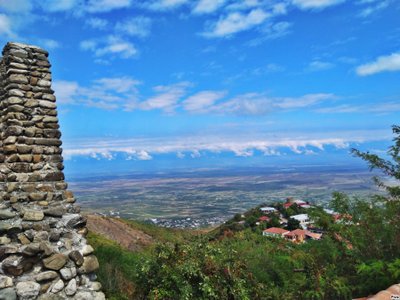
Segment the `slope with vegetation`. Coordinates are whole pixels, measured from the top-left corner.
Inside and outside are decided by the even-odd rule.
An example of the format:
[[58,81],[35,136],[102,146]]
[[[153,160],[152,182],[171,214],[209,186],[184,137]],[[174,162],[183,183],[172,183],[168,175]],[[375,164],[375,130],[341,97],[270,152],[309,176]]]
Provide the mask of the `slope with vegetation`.
[[[373,196],[367,199],[352,198],[340,193],[334,193],[330,206],[333,210],[343,215],[351,216],[351,222],[334,222],[331,216],[321,209],[315,209],[312,215],[316,225],[324,230],[323,240],[300,244],[296,244],[280,239],[269,239],[260,235],[253,225],[233,229],[228,226],[236,222],[231,222],[214,231],[200,234],[196,232],[166,229],[135,222],[125,222],[129,227],[139,230],[150,237],[153,241],[142,247],[140,251],[133,252],[100,235],[90,232],[89,239],[91,244],[95,246],[101,267],[98,275],[108,296],[112,299],[306,299],[314,300],[325,299],[347,299],[369,295],[400,281],[400,185],[386,185],[382,179],[375,178],[377,184],[388,192],[386,196]],[[371,169],[377,168],[397,182],[400,178],[400,127],[394,126],[394,144],[388,151],[389,160],[381,158],[376,155],[353,150],[353,154],[367,161]]]

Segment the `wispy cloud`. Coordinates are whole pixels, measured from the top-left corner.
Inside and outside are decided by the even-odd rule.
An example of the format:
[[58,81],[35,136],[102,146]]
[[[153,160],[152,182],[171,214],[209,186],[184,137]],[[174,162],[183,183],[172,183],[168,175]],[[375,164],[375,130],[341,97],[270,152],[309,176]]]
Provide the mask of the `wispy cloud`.
[[283,97],[282,98],[276,97],[270,97],[264,94],[256,93],[248,93],[246,94],[240,95],[228,100],[209,107],[207,112],[222,114],[249,115],[262,115],[278,111],[289,110],[311,107],[325,101],[335,100],[336,96],[332,94],[309,94],[297,98]]
[[83,105],[105,109],[112,109],[123,108],[132,105],[136,102],[138,93],[137,88],[140,82],[130,77],[118,77],[116,78],[103,78],[93,81],[89,87],[82,87],[77,82],[65,81],[55,81],[53,86],[59,103],[66,105]]
[[222,91],[202,91],[190,97],[183,101],[182,105],[185,110],[191,112],[200,113],[208,110],[211,106],[215,104],[215,102],[222,98],[226,95],[226,92]]
[[297,133],[277,137],[276,133],[265,135],[227,135],[221,134],[217,136],[213,135],[212,136],[206,135],[186,137],[172,137],[164,138],[160,137],[146,138],[100,139],[91,139],[68,141],[64,144],[64,154],[67,159],[73,156],[81,156],[102,157],[108,159],[113,158],[116,154],[121,153],[125,154],[127,159],[150,160],[156,155],[163,154],[170,154],[174,153],[180,158],[189,157],[196,158],[201,156],[206,152],[220,153],[225,152],[229,152],[233,153],[237,156],[248,157],[253,155],[256,151],[268,156],[271,155],[279,155],[283,152],[289,152],[297,154],[308,155],[312,152],[314,154],[318,152],[325,151],[326,147],[334,147],[338,149],[344,149],[348,147],[350,143],[360,143],[370,141],[378,141],[391,139],[389,134],[385,131],[374,130],[362,131],[328,132],[310,134],[306,135]]
[[102,30],[106,28],[109,24],[108,20],[100,18],[94,17],[92,18],[88,18],[85,22],[87,25],[95,29],[99,29]]
[[44,10],[50,12],[56,12],[69,11],[75,9],[79,9],[77,8],[81,6],[81,1],[79,0],[60,0],[56,1],[52,0],[43,0],[38,2],[40,3],[40,4],[43,9]]
[[257,38],[250,41],[249,44],[251,46],[257,46],[261,44],[266,41],[281,38],[291,33],[291,28],[293,24],[288,22],[279,22],[277,23],[272,23],[265,26],[259,31],[263,33],[262,34],[261,36]]
[[49,39],[41,39],[38,41],[39,45],[44,45],[42,46],[46,49],[53,50],[59,48],[61,46],[59,42],[55,40]]
[[96,57],[99,57],[107,55],[107,58],[112,58],[116,57],[123,58],[129,58],[133,57],[137,55],[138,51],[134,45],[134,44],[129,41],[117,36],[111,35],[101,39],[97,39],[85,40],[80,43],[80,49],[93,52]]
[[126,8],[131,6],[133,2],[132,0],[89,0],[86,9],[86,11],[93,13],[102,12],[106,12],[117,9]]
[[331,69],[335,66],[333,63],[325,61],[317,60],[313,60],[315,61],[309,62],[311,63],[307,66],[306,71],[313,72],[322,71],[326,70]]
[[190,90],[194,85],[189,82],[181,82],[169,85],[160,85],[153,88],[154,95],[145,98],[138,89],[141,81],[128,77],[104,78],[93,81],[92,85],[84,88],[75,82],[65,81],[55,81],[54,88],[62,104],[76,104],[92,106],[107,109],[123,109],[128,111],[139,110],[160,110],[167,113],[184,112],[199,114],[236,115],[261,115],[279,111],[284,111],[309,108],[313,108],[324,102],[335,100],[337,96],[325,93],[313,94],[308,94],[298,97],[272,97],[262,93],[247,93],[229,97],[227,91],[202,90],[190,95]]
[[7,12],[14,13],[27,13],[31,11],[33,7],[31,1],[27,0],[14,0],[10,1],[6,0],[2,0],[1,2],[0,0],[0,9]]
[[316,112],[323,113],[360,113],[365,114],[363,113],[386,114],[400,112],[400,101],[395,102],[391,101],[392,102],[385,102],[377,104],[368,104],[358,105],[344,104],[337,106],[320,108],[315,110]]
[[187,0],[154,0],[150,1],[144,2],[143,7],[153,10],[157,10],[161,11],[165,10],[169,10],[177,8],[185,4],[189,3],[189,1]]
[[305,10],[310,9],[322,9],[339,4],[345,2],[345,0],[292,0],[292,3],[300,8]]
[[133,17],[120,22],[116,23],[115,29],[117,32],[126,34],[132,36],[145,37],[149,35],[150,33],[152,21],[150,18],[142,16],[136,16],[138,17]]
[[206,37],[223,37],[230,36],[239,32],[248,30],[259,25],[263,24],[270,15],[262,9],[252,9],[249,13],[245,14],[238,12],[234,12],[230,13],[226,16],[220,18],[217,22],[208,24],[207,29],[203,34]]
[[4,36],[8,38],[14,38],[18,35],[14,32],[11,19],[6,15],[4,14],[0,14],[0,36]]
[[386,56],[382,56],[378,57],[375,61],[361,65],[360,66],[356,68],[356,73],[360,76],[365,76],[372,75],[378,73],[385,72],[389,72],[400,71],[400,52],[396,53],[394,53]]
[[226,0],[199,0],[196,4],[193,9],[193,13],[196,14],[205,14],[212,13],[219,9],[220,7],[226,3]]
[[363,3],[373,4],[365,8],[360,11],[359,16],[363,18],[366,18],[386,8],[390,5],[391,1],[390,0],[386,0],[382,1],[371,1],[365,2]]
[[187,89],[190,83],[186,82],[182,82],[177,84],[166,86],[156,86],[153,90],[158,94],[140,103],[137,107],[143,110],[151,110],[155,109],[170,113],[174,112],[177,107],[178,101],[187,93]]

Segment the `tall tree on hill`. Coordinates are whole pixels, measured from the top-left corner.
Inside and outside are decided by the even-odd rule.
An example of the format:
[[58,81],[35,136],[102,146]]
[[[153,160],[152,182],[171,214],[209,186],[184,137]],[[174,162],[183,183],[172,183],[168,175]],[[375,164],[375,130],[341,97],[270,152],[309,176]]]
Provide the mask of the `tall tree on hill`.
[[[352,149],[353,155],[359,157],[368,162],[369,166],[371,170],[375,169],[379,169],[386,175],[398,181],[400,180],[400,126],[394,125],[392,128],[393,134],[396,136],[393,138],[394,144],[388,149],[387,153],[390,159],[386,159],[382,158],[375,154],[372,154],[368,152],[362,152],[356,149]],[[389,194],[388,200],[399,200],[400,196],[400,185],[388,185],[383,182],[379,177],[374,177],[374,180],[378,186],[384,188]]]

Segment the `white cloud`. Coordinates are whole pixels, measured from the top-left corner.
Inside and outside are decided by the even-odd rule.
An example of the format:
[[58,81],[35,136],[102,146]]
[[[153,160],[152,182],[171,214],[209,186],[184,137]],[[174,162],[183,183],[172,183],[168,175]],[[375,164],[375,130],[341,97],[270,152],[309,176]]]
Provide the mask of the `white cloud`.
[[205,14],[212,13],[219,9],[221,6],[225,4],[226,0],[199,0],[193,9],[193,13],[196,14]]
[[116,77],[114,78],[103,78],[93,81],[91,85],[87,87],[80,86],[77,82],[63,81],[55,81],[53,87],[59,103],[71,105],[83,105],[105,109],[111,109],[124,108],[128,106],[132,106],[137,100],[137,93],[138,95],[137,87],[141,82],[129,77]]
[[188,137],[168,137],[134,138],[92,140],[88,139],[71,141],[65,141],[64,146],[64,154],[68,159],[72,156],[114,157],[116,153],[125,153],[128,159],[132,159],[151,160],[155,155],[164,154],[175,154],[180,158],[184,158],[188,156],[194,158],[200,157],[207,152],[217,153],[226,152],[230,152],[236,155],[245,157],[254,155],[255,151],[261,152],[265,155],[280,155],[284,152],[290,152],[305,155],[314,154],[324,150],[328,146],[334,147],[338,149],[344,149],[349,147],[349,143],[359,143],[369,141],[378,141],[390,139],[390,134],[388,135],[386,130],[382,131],[378,130],[370,130],[366,131],[354,131],[310,133],[306,135],[295,132],[282,135],[277,133],[244,135],[240,134],[199,135]]
[[166,86],[155,86],[154,91],[159,94],[152,97],[140,103],[139,108],[143,110],[150,110],[157,109],[162,110],[171,114],[177,107],[178,102],[186,93],[187,88],[190,84],[187,82],[182,82],[177,84]]
[[80,43],[81,50],[88,50],[93,52],[96,57],[106,56],[110,56],[112,58],[117,57],[126,59],[133,57],[137,55],[138,51],[134,45],[134,44],[120,37],[116,36],[108,36],[103,39],[95,40],[97,39],[89,40],[85,40]]
[[301,9],[305,9],[303,10],[310,9],[322,9],[331,6],[339,4],[345,2],[345,0],[292,0],[292,2],[293,4]]
[[216,101],[222,98],[226,95],[226,92],[220,91],[202,91],[190,97],[183,101],[182,105],[185,110],[190,112],[199,113],[203,112],[210,108]]
[[17,36],[15,32],[14,32],[12,28],[12,24],[10,19],[7,15],[3,14],[0,14],[0,36],[3,35],[7,37],[8,38],[14,38]]
[[264,94],[256,93],[249,93],[240,95],[221,103],[215,105],[208,108],[206,112],[211,112],[221,114],[251,115],[262,115],[277,111],[285,110],[289,110],[312,107],[324,101],[329,101],[337,98],[332,94],[308,94],[298,98],[282,97],[270,97]]
[[75,9],[80,5],[81,5],[81,0],[56,0],[58,1],[50,0],[43,0],[39,1],[40,4],[43,9],[50,12],[54,12],[67,11]]
[[385,72],[389,72],[400,71],[400,52],[396,53],[394,53],[386,56],[382,56],[378,57],[375,61],[365,64],[362,65],[356,68],[356,73],[360,76],[365,76],[372,75],[378,73]]
[[317,60],[313,60],[309,65],[308,64],[307,71],[313,72],[326,70],[331,69],[335,66],[334,64],[329,62]]
[[92,13],[101,12],[106,12],[117,9],[126,8],[130,7],[134,1],[130,0],[89,0],[88,5],[87,3],[86,9],[87,11]]
[[7,12],[14,13],[27,13],[31,11],[32,7],[32,3],[28,0],[0,0],[0,9],[1,9]]
[[[386,1],[381,1],[374,5],[369,6],[361,10],[359,16],[363,18],[366,18],[377,12],[382,10],[388,7],[391,1],[389,0],[384,0]],[[369,2],[365,2],[368,3],[374,3],[377,1],[371,1]]]
[[74,104],[79,101],[75,98],[78,95],[79,85],[77,82],[65,81],[54,81],[53,86],[53,88],[57,97],[57,102],[63,104]]
[[151,1],[148,1],[144,6],[152,10],[168,10],[177,8],[189,2],[188,0],[155,0]]
[[105,29],[109,24],[108,20],[100,18],[93,17],[95,18],[89,18],[86,20],[86,24],[93,28],[98,29]]
[[248,46],[257,46],[261,44],[266,41],[281,38],[291,33],[291,28],[293,24],[288,22],[280,22],[276,23],[273,23],[269,24],[263,28],[262,27],[261,33],[262,31],[263,35],[250,41]]
[[332,94],[308,94],[298,98],[285,98],[277,99],[275,105],[280,108],[285,109],[291,109],[308,107],[323,102],[323,101],[332,100],[336,98],[336,96]]
[[59,48],[61,46],[60,43],[54,40],[50,39],[42,39],[38,41],[41,46],[42,44],[45,49],[53,50]]
[[152,23],[150,18],[142,16],[138,16],[117,23],[115,27],[116,31],[119,32],[129,35],[134,36],[145,37],[149,35]]
[[210,24],[208,30],[202,34],[207,37],[223,37],[230,36],[234,34],[239,32],[248,30],[259,25],[263,24],[270,15],[270,14],[259,8],[251,10],[248,14],[244,14],[239,12],[234,12],[230,13],[225,17],[220,18],[216,23]]
[[345,104],[337,106],[321,108],[314,111],[321,113],[367,113],[382,114],[386,114],[400,112],[400,102],[385,102],[377,104],[370,105],[372,104],[355,105]]

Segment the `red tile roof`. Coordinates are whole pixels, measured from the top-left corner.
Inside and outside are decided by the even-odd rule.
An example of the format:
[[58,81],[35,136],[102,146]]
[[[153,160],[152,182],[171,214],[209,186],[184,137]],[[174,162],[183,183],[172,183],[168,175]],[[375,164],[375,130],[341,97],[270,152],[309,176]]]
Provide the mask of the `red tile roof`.
[[305,237],[306,233],[306,231],[301,229],[297,229],[295,230],[294,230],[288,233],[286,236],[290,237],[297,236],[301,236]]

